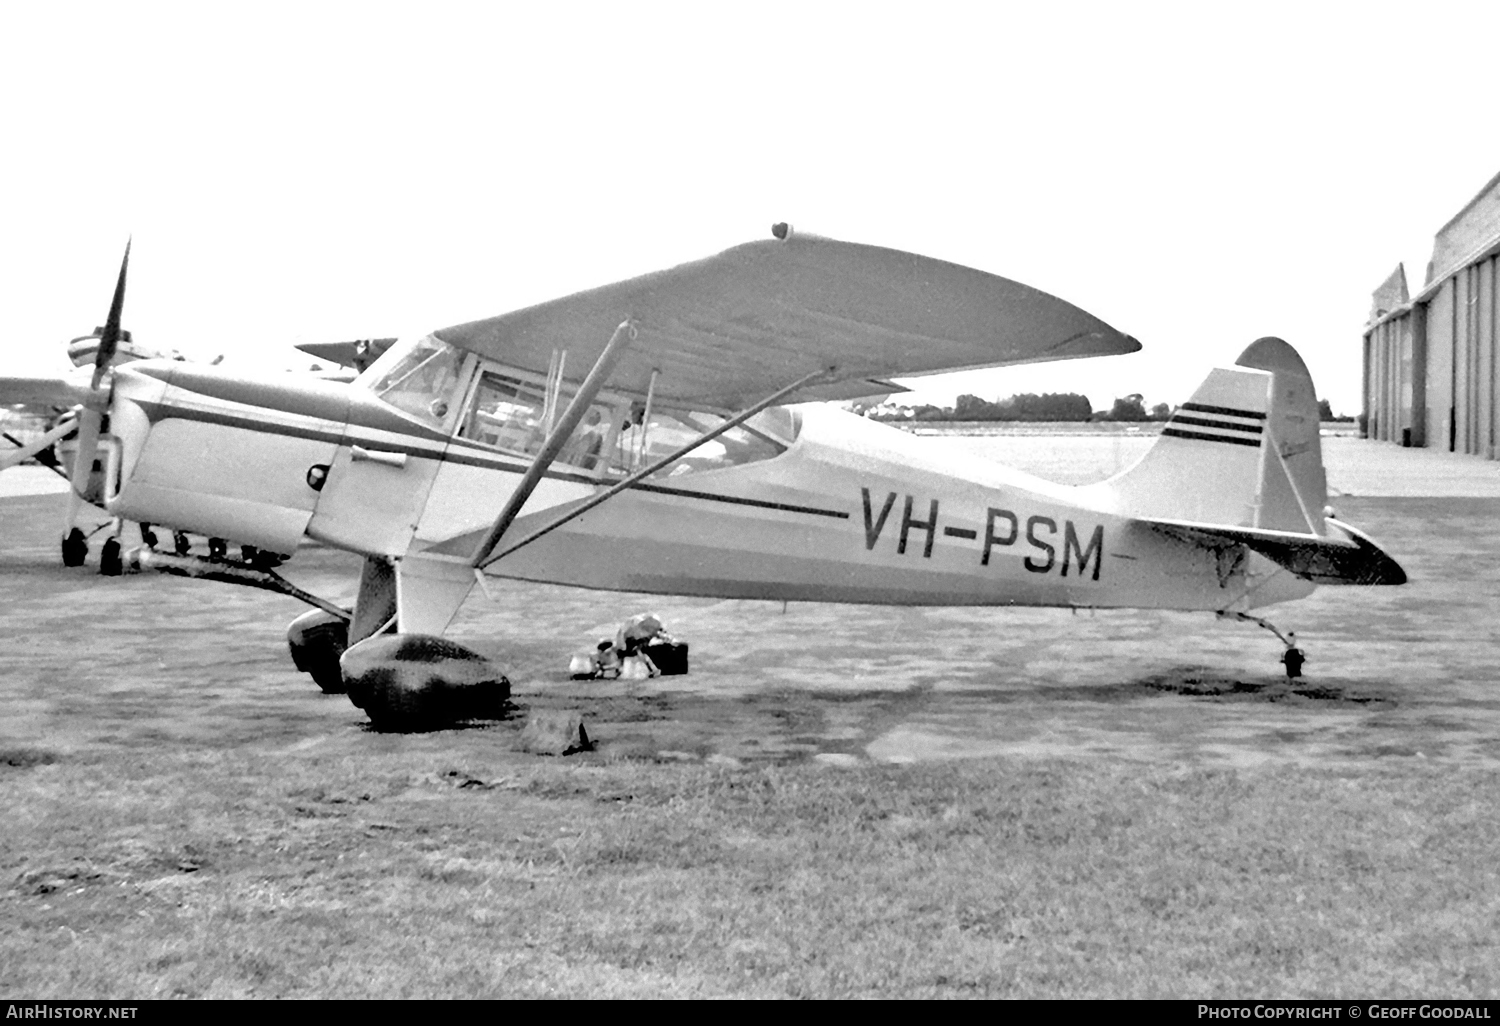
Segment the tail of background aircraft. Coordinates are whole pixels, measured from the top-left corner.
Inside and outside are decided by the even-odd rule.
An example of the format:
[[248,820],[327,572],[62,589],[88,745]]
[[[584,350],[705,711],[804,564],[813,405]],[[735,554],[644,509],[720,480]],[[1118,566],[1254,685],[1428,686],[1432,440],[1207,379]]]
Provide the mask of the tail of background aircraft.
[[1213,548],[1241,543],[1303,577],[1324,584],[1400,584],[1406,580],[1403,570],[1364,534],[1326,515],[1326,478],[1322,464],[1317,399],[1309,372],[1295,349],[1280,339],[1268,337],[1253,342],[1240,356],[1234,368],[1215,368],[1193,396],[1173,413],[1160,437],[1139,463],[1090,490],[1111,510],[1142,521],[1160,530]]

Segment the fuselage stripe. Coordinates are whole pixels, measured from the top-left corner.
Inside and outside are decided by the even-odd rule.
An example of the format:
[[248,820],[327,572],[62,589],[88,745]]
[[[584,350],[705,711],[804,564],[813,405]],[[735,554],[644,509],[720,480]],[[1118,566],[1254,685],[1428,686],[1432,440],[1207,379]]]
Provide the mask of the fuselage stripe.
[[[430,446],[393,444],[386,438],[371,438],[350,433],[276,423],[256,418],[162,403],[141,402],[141,406],[153,423],[175,418],[217,424],[265,433],[345,445],[357,444],[384,451],[399,452],[413,457],[523,474],[528,465],[470,452],[443,451]],[[841,519],[849,519],[849,512],[734,496],[719,495],[644,483],[634,484],[631,489],[689,498]],[[561,480],[598,486],[611,484],[614,480],[585,474],[549,470],[545,475],[546,479]]]

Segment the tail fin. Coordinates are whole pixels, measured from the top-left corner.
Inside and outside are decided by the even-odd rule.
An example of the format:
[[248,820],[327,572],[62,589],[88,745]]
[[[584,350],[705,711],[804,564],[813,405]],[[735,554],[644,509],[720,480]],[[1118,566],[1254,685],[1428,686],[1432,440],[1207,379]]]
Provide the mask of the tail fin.
[[1100,486],[1113,492],[1111,506],[1122,513],[1142,519],[1238,527],[1325,536],[1326,482],[1321,460],[1317,403],[1310,375],[1294,348],[1277,338],[1261,338],[1246,349],[1233,368],[1215,368],[1190,399],[1174,412],[1158,440],[1138,463]]
[[1242,353],[1235,368],[1215,368],[1189,401],[1174,412],[1158,440],[1138,464],[1109,480],[1085,490],[1114,512],[1136,518],[1151,529],[1209,549],[1242,544],[1306,580],[1321,584],[1399,585],[1407,580],[1403,569],[1365,534],[1325,516],[1326,480],[1322,464],[1317,403],[1310,375],[1296,351],[1281,339],[1259,338]]

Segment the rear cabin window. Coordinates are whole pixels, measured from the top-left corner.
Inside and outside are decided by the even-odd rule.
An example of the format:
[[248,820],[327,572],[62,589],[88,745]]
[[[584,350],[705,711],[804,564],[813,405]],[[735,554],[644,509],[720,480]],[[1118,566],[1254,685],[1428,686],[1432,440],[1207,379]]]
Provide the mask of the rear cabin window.
[[[785,451],[800,430],[800,417],[785,408],[772,408],[761,413],[700,446],[656,472],[653,478],[677,478],[705,471],[737,466],[774,458]],[[722,424],[727,418],[716,414],[697,412],[664,411],[652,413],[648,427],[627,421],[618,436],[611,457],[611,471],[621,474],[649,465],[687,444],[695,437]]]

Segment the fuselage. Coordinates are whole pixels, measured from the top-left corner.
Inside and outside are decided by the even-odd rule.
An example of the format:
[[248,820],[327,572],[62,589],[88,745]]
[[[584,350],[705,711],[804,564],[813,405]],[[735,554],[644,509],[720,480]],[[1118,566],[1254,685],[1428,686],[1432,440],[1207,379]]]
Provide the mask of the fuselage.
[[[802,407],[799,432],[756,458],[701,468],[686,461],[636,485],[488,567],[494,575],[595,588],[718,597],[928,605],[1009,605],[1242,609],[1306,595],[1313,587],[1243,550],[1231,556],[1165,535],[1132,518],[1101,510],[1080,490],[1049,483],[834,409]],[[117,439],[106,503],[112,513],[290,553],[306,539],[369,555],[465,561],[528,465],[524,450],[493,435],[456,428],[468,414],[413,415],[363,387],[288,375],[255,379],[193,364],[146,360],[116,370],[110,432]],[[622,476],[606,459],[555,463],[506,536],[516,537]],[[470,384],[455,386],[454,403],[477,404],[479,369],[470,368]]]

